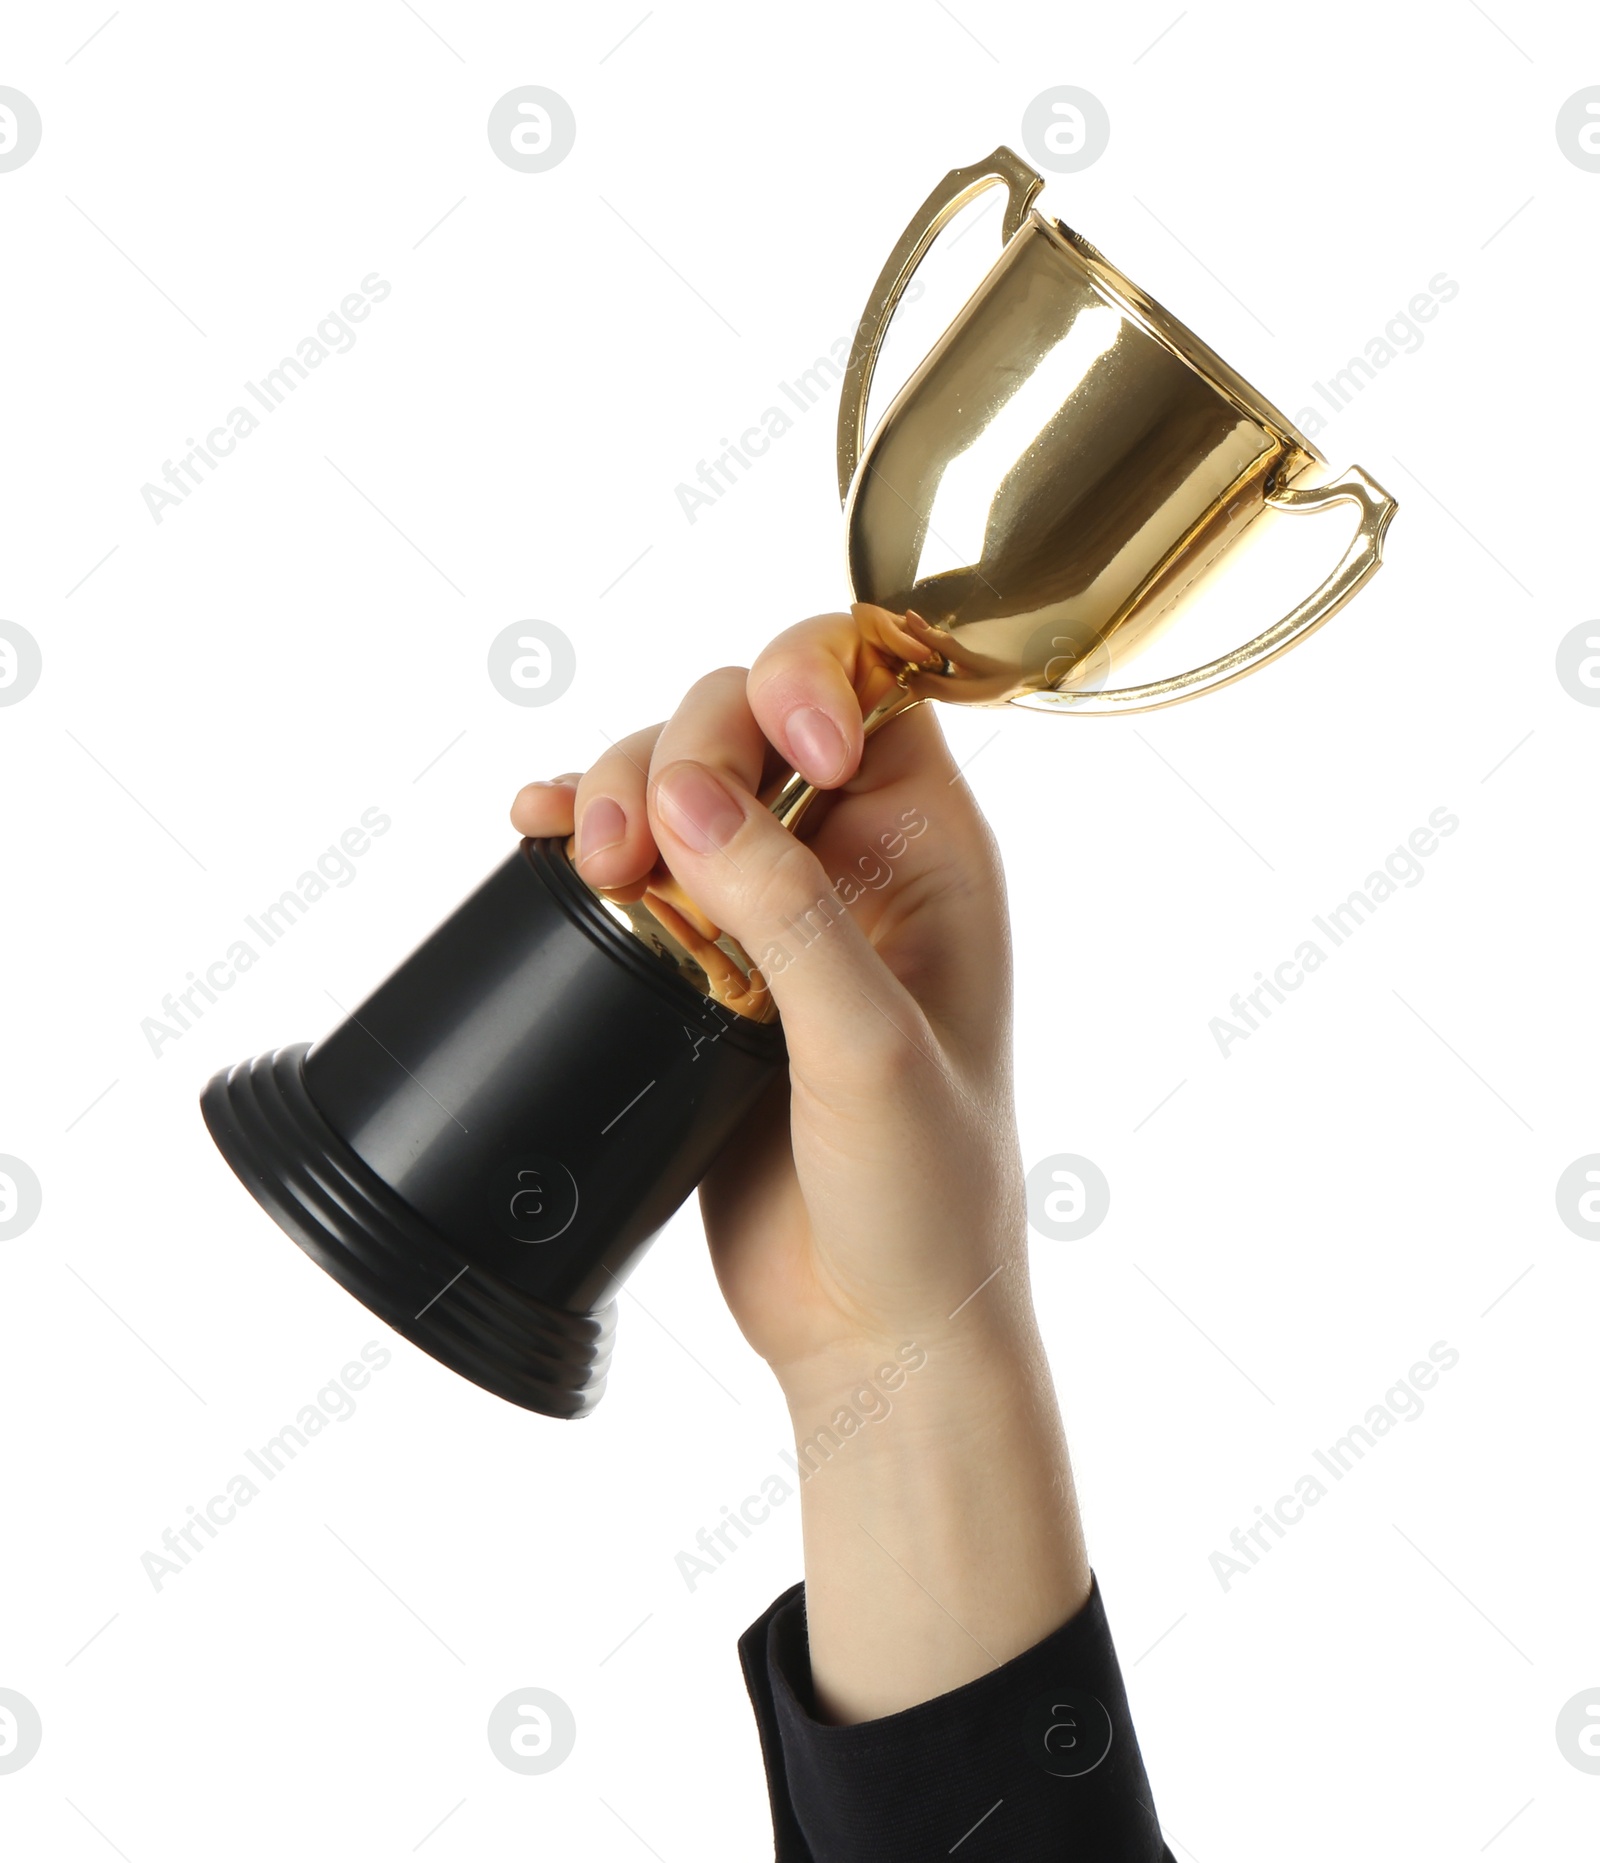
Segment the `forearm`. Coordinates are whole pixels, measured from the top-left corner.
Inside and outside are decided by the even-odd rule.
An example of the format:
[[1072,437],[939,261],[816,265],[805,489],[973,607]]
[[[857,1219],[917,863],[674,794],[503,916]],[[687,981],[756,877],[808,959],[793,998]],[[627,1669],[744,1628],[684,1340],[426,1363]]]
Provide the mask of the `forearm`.
[[842,1353],[786,1388],[801,1470],[808,1640],[818,1716],[844,1724],[878,1718],[941,1695],[997,1667],[1040,1641],[1084,1605],[1090,1579],[1059,1408],[1030,1312],[987,1331],[975,1317],[953,1337],[925,1346],[926,1360],[893,1395],[892,1409],[821,1452],[813,1444],[881,1360],[845,1366]]

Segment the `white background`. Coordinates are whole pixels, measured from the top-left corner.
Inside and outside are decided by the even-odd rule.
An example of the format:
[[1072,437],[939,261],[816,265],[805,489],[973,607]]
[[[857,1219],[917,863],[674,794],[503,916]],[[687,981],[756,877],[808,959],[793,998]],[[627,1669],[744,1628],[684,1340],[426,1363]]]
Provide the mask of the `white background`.
[[[1175,712],[1111,722],[973,713],[946,720],[1005,847],[1016,930],[1025,1154],[1084,1153],[1110,1178],[1111,1216],[1083,1242],[1033,1242],[1037,1293],[1156,1800],[1176,1856],[1557,1858],[1595,1841],[1600,1785],[1557,1751],[1559,1707],[1600,1680],[1595,1588],[1594,1315],[1600,1248],[1559,1221],[1556,1178],[1600,1143],[1595,1094],[1593,782],[1600,718],[1558,685],[1556,644],[1592,615],[1599,183],[1557,148],[1557,108],[1600,76],[1600,26],[1558,7],[1015,6],[541,7],[125,5],[103,28],[99,6],[11,9],[0,71],[43,115],[39,154],[0,180],[5,427],[0,611],[41,643],[41,684],[0,718],[5,925],[0,1147],[38,1172],[44,1213],[0,1252],[6,1518],[0,1680],[39,1708],[45,1744],[0,1790],[9,1855],[693,1859],[767,1854],[765,1790],[733,1638],[801,1570],[796,1501],[690,1594],[673,1556],[778,1465],[781,1404],[718,1301],[692,1206],[669,1226],[623,1299],[613,1382],[592,1421],[567,1427],[501,1405],[388,1334],[277,1232],[212,1150],[195,1100],[215,1067],[327,1028],[504,855],[517,785],[573,767],[790,621],[844,601],[830,405],[815,410],[692,526],[673,491],[849,327],[901,226],[943,172],[1010,141],[1043,88],[1079,84],[1110,111],[1110,149],[1042,198],[1292,413],[1442,270],[1460,293],[1319,437],[1335,469],[1357,460],[1401,498],[1383,573],[1318,638],[1255,680]],[[156,525],[139,492],[374,269],[393,293],[214,477]],[[139,1025],[372,805],[394,828],[201,1022],[154,1057]],[[1207,1025],[1440,806],[1460,829],[1267,1025],[1222,1058]],[[158,1593],[139,1562],[375,1337],[395,1353],[360,1402]],[[1209,1560],[1441,1339],[1461,1355],[1427,1403],[1226,1592]],[[1230,640],[1256,632],[1326,571],[1351,528],[1350,508],[1264,536],[1212,606]],[[560,704],[517,709],[485,677],[489,639],[530,616],[569,632],[580,670]],[[492,1704],[531,1684],[573,1704],[577,1751],[544,1778],[498,1765],[483,1731]],[[543,175],[504,166],[484,132],[495,99],[535,82],[571,101],[576,150]],[[902,375],[989,263],[994,212],[941,256],[892,353]]]

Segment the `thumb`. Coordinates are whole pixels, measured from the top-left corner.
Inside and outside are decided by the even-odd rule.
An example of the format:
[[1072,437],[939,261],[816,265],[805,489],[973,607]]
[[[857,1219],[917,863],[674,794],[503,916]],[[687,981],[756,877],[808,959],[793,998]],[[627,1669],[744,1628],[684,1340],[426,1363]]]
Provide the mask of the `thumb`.
[[735,937],[764,976],[784,1022],[791,1059],[803,1069],[837,1068],[842,1054],[868,1060],[877,1047],[896,1060],[907,1041],[932,1059],[935,1044],[920,1008],[886,966],[841,901],[816,855],[746,790],[693,761],[677,761],[664,768],[650,785],[649,810],[656,843],[676,879],[716,924]]

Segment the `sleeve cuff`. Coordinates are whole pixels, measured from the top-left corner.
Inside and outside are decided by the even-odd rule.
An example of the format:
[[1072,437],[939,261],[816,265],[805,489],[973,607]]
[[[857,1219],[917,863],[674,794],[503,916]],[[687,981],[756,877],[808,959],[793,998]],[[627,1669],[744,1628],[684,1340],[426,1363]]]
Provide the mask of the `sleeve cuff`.
[[961,1863],[1036,1863],[1079,1858],[1099,1863],[1172,1863],[1156,1819],[1097,1579],[1083,1608],[1056,1631],[1003,1666],[949,1693],[882,1719],[842,1728],[815,1719],[802,1583],[782,1595],[741,1637],[738,1650],[758,1723],[772,1806],[776,1863],[916,1863],[959,1850]]

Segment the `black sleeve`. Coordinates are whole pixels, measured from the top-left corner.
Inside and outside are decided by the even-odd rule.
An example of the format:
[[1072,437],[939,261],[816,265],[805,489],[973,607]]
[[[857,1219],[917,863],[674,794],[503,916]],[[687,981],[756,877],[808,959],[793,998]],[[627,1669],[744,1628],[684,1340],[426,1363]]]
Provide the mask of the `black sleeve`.
[[1096,1579],[1082,1610],[1037,1645],[970,1684],[886,1718],[841,1728],[815,1719],[802,1583],[781,1596],[740,1638],[739,1653],[757,1719],[770,1792],[777,1863],[911,1863],[955,1853],[963,1863],[1173,1863],[1160,1833]]

